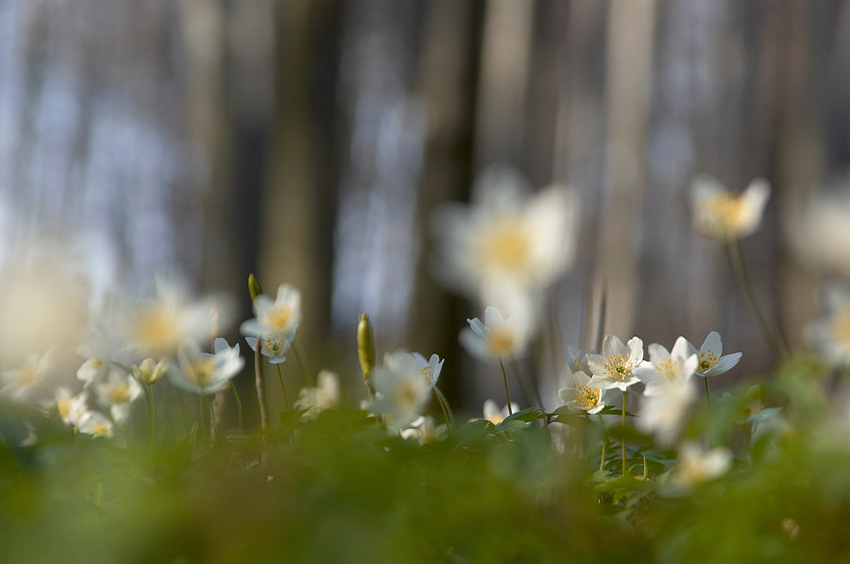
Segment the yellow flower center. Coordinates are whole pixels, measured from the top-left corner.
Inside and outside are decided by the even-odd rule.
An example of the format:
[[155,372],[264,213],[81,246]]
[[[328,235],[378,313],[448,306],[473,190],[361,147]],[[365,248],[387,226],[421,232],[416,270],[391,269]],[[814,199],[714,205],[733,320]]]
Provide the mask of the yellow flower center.
[[718,227],[726,232],[734,232],[739,228],[743,217],[744,203],[742,197],[737,197],[731,194],[723,193],[725,194],[719,194],[705,201],[704,206],[705,212]]
[[176,316],[164,308],[157,306],[142,312],[137,316],[133,333],[136,341],[144,347],[153,351],[163,351],[172,348],[180,338]]
[[656,370],[669,380],[677,379],[681,366],[681,361],[674,361],[671,359],[668,360],[655,365]]
[[189,379],[195,383],[200,385],[204,385],[212,380],[214,369],[214,358],[210,358],[205,360],[193,360],[188,368],[185,372]]
[[292,314],[292,309],[287,306],[275,306],[267,313],[266,321],[269,326],[281,330],[285,328]]
[[429,365],[418,370],[417,374],[421,376],[427,385],[430,386],[434,379],[433,368]]
[[850,308],[845,308],[836,314],[835,318],[832,324],[832,330],[836,341],[841,344],[846,345],[850,345]]
[[109,429],[105,426],[99,423],[95,423],[93,427],[93,436],[105,436],[109,434]]
[[266,356],[275,357],[283,354],[284,340],[282,336],[270,336],[262,338],[261,350]]
[[495,226],[486,234],[481,242],[479,251],[482,261],[486,266],[503,271],[515,271],[527,268],[528,260],[531,250],[531,243],[522,223],[517,220],[510,220]]
[[609,377],[621,381],[627,381],[632,377],[631,368],[628,364],[629,358],[621,354],[609,355],[609,362],[604,363],[604,369],[608,376]]
[[514,334],[510,331],[501,327],[500,329],[490,330],[487,334],[485,342],[489,350],[496,356],[502,356],[512,351],[516,344],[516,340]]
[[111,403],[116,404],[124,403],[128,402],[130,398],[130,394],[129,389],[127,385],[120,385],[114,387],[110,389],[109,394],[109,399]]
[[71,402],[70,398],[58,398],[56,401],[57,405],[57,409],[60,416],[64,419],[68,417],[70,413],[71,406]]
[[421,389],[420,385],[414,378],[406,377],[401,380],[394,388],[392,394],[394,402],[402,411],[411,411],[416,407]]
[[707,351],[699,353],[699,371],[703,373],[715,366],[719,362],[719,357],[712,350],[707,350]]
[[582,385],[576,389],[576,401],[581,408],[585,410],[589,410],[595,408],[599,402],[601,394],[601,390],[592,388],[586,385]]

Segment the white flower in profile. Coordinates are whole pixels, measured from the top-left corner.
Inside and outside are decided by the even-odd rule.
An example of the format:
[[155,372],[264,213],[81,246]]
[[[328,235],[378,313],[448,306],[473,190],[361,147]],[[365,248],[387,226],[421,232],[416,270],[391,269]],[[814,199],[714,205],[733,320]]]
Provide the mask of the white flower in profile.
[[643,364],[643,341],[636,336],[630,339],[626,345],[616,336],[609,334],[604,338],[602,354],[586,354],[588,365],[593,375],[589,383],[589,387],[603,390],[615,388],[625,391],[630,386],[640,381],[633,371]]
[[23,363],[14,368],[2,371],[0,375],[3,385],[0,389],[0,395],[8,396],[14,401],[25,401],[32,391],[39,386],[44,379],[50,367],[50,350],[43,355],[29,354]]
[[399,369],[403,366],[409,366],[411,359],[418,367],[417,372],[425,383],[429,392],[433,389],[438,381],[442,366],[444,361],[440,359],[437,354],[432,354],[430,359],[426,360],[423,355],[415,352],[409,353],[403,350],[399,350],[386,354],[384,360],[384,365],[391,370]]
[[179,369],[169,370],[172,383],[179,388],[196,394],[210,394],[218,392],[228,386],[229,380],[238,374],[244,366],[245,361],[239,354],[239,345],[229,346],[226,340],[222,338],[216,338],[214,344],[214,354],[201,352],[195,343],[191,341],[185,341],[178,350]]
[[827,312],[825,316],[810,322],[803,329],[803,336],[807,343],[821,351],[826,360],[834,366],[843,366],[850,365],[850,286],[828,285],[822,288],[820,294],[823,309]]
[[484,323],[477,318],[467,319],[468,327],[461,330],[459,337],[461,343],[469,353],[479,358],[487,360],[509,359],[521,355],[525,350],[531,335],[530,326],[525,315],[515,314],[505,319],[498,309],[489,305],[485,310]]
[[571,346],[568,346],[566,350],[566,359],[569,370],[573,373],[580,371],[587,373],[591,373],[587,360],[587,354],[596,354],[595,351],[585,351],[582,349],[575,349]]
[[500,410],[499,405],[492,399],[487,399],[483,405],[483,419],[497,425],[503,421],[509,416],[511,412],[517,412],[520,410],[519,405],[512,402],[510,406],[506,405]]
[[721,476],[731,468],[731,453],[726,447],[718,447],[708,451],[694,443],[688,442],[682,444],[679,449],[677,466],[671,478],[670,484],[674,491],[687,492],[697,485]]
[[698,395],[691,379],[665,378],[653,382],[652,393],[644,395],[641,399],[636,424],[637,428],[645,432],[654,433],[659,444],[666,447],[671,445],[678,436],[690,407]]
[[690,342],[687,342],[688,348],[688,354],[694,353],[698,354],[698,363],[695,374],[702,377],[713,377],[727,372],[737,365],[743,355],[740,352],[723,355],[723,349],[721,337],[716,331],[712,331],[708,335],[698,351]]
[[258,339],[261,343],[261,354],[268,358],[269,364],[278,364],[282,363],[287,359],[286,355],[295,337],[297,327],[292,329],[289,333],[270,333],[258,338],[254,336],[246,336],[245,339],[252,351],[256,351]]
[[88,392],[85,391],[73,396],[69,388],[62,386],[57,389],[55,393],[55,404],[59,415],[64,423],[71,426],[76,429],[79,425],[83,415],[88,411],[87,404]]
[[371,411],[384,414],[388,428],[392,431],[398,431],[407,427],[418,417],[430,390],[429,385],[419,372],[420,366],[416,358],[409,354],[388,355],[383,365],[375,369],[371,377],[375,392],[375,396],[370,405]]
[[81,434],[87,434],[96,437],[112,437],[114,424],[109,418],[97,411],[87,411],[81,416],[77,431]]
[[112,369],[105,382],[98,383],[94,385],[95,392],[101,405],[109,407],[112,419],[120,425],[129,415],[131,404],[141,396],[142,390],[141,386],[135,378],[117,369]]
[[327,370],[323,370],[317,375],[317,387],[306,387],[301,389],[299,393],[299,398],[296,402],[296,407],[307,410],[303,415],[305,419],[313,419],[322,411],[335,408],[340,404],[340,394],[339,379],[336,373]]
[[246,336],[259,337],[291,335],[294,339],[294,332],[301,320],[301,296],[300,291],[288,284],[280,284],[275,301],[262,293],[253,300],[253,308],[256,317],[241,323],[240,332]]
[[167,368],[167,364],[165,360],[156,361],[154,358],[146,358],[138,365],[131,366],[132,373],[139,381],[149,386],[157,382],[165,375]]
[[761,178],[753,180],[749,186],[739,195],[732,194],[716,179],[708,175],[700,174],[693,179],[691,186],[692,203],[694,215],[694,225],[697,232],[706,237],[723,241],[735,240],[752,234],[759,226],[771,190],[768,182]]
[[85,388],[90,387],[93,383],[101,381],[108,375],[110,369],[109,360],[105,361],[98,357],[92,356],[85,361],[76,372],[77,378],[84,383]]
[[443,438],[446,432],[446,424],[436,425],[433,418],[429,416],[420,416],[410,424],[409,428],[401,430],[400,436],[405,439],[415,439],[421,445],[437,442]]
[[229,301],[221,297],[209,297],[198,300],[191,300],[184,280],[175,277],[157,276],[155,280],[156,295],[153,301],[137,306],[128,316],[126,323],[126,332],[131,348],[146,355],[160,358],[172,356],[183,341],[190,340],[197,342],[207,341],[213,333],[213,321],[217,319],[218,329],[229,320]]
[[590,387],[591,378],[584,372],[579,370],[572,373],[570,377],[571,383],[559,390],[558,394],[560,398],[571,411],[578,412],[585,412],[591,415],[595,414],[602,410],[606,405],[603,399],[602,389]]
[[690,344],[685,338],[680,336],[674,343],[673,349],[669,351],[660,344],[654,343],[648,346],[650,361],[636,368],[633,373],[646,385],[644,394],[648,396],[655,395],[657,386],[673,381],[685,381],[692,377],[698,367],[699,359],[698,355]]
[[521,177],[512,169],[494,167],[481,174],[474,188],[472,205],[447,204],[435,211],[432,223],[433,232],[440,244],[440,260],[436,273],[450,284],[490,303],[498,302],[502,291],[536,292],[552,282],[565,271],[573,259],[574,253],[576,194],[563,186],[550,186],[532,195]]

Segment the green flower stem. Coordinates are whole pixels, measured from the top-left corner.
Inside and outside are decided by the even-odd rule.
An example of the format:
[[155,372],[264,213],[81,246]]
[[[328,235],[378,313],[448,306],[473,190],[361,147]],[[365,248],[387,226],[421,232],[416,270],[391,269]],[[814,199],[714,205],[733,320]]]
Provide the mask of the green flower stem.
[[152,386],[151,384],[146,384],[146,388],[148,400],[149,416],[150,438],[150,449],[154,451],[156,443],[156,412]]
[[433,390],[434,395],[443,413],[446,422],[447,428],[451,428],[451,420],[450,413],[448,408],[446,399],[440,390],[435,386]]
[[499,356],[499,362],[503,376],[504,384],[506,393],[507,403],[509,415],[513,414],[511,403],[511,397],[510,399],[509,389],[506,372],[502,359]]
[[604,434],[604,422],[601,414],[598,416],[600,425],[602,426],[603,434],[601,450],[600,467],[601,472],[604,468],[605,459],[606,453],[607,440]]
[[317,375],[312,372],[311,370],[302,346],[298,340],[293,340],[292,344],[301,372],[302,380],[305,384],[309,382],[314,386],[318,386]]
[[242,406],[241,401],[235,386],[231,378],[230,383],[230,387],[236,402],[238,417],[238,426],[240,433],[243,428],[243,417]]
[[204,400],[204,394],[199,392],[198,396],[197,415],[195,425],[196,439],[200,434],[204,426],[203,406]]
[[267,428],[268,424],[263,382],[261,350],[262,346],[262,338],[258,337],[257,340],[254,358],[255,380],[255,385],[260,415],[261,430],[264,432]]
[[[625,429],[626,413],[626,409],[627,393],[624,389],[622,393],[623,398],[622,405],[622,428]],[[622,450],[622,475],[625,476],[626,474],[626,450],[625,439],[621,440]]]
[[704,377],[705,390],[706,394],[707,404],[710,408],[711,403],[710,398],[709,385],[708,381],[708,377]]
[[790,349],[775,317],[770,315],[767,308],[760,299],[744,256],[740,240],[726,242],[725,246],[727,257],[737,284],[744,294],[750,308],[756,316],[760,329],[775,357],[780,358],[788,355]]
[[281,387],[283,394],[284,401],[287,412],[290,410],[290,406],[288,400],[285,388],[281,369],[279,363],[276,365]]

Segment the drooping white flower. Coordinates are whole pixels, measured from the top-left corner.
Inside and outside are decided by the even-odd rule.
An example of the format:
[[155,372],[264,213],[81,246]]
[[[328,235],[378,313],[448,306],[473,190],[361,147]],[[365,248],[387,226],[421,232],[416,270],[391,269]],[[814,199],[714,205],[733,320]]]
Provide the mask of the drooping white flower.
[[81,417],[77,429],[78,433],[91,435],[95,437],[112,437],[114,424],[109,418],[97,411],[86,411]]
[[770,195],[770,185],[765,179],[756,179],[739,195],[732,194],[719,182],[711,176],[701,174],[694,178],[691,185],[691,191],[694,216],[694,225],[697,232],[709,238],[725,241],[735,240],[751,234],[757,229],[761,221],[765,206]]
[[433,418],[429,416],[420,416],[410,424],[409,428],[401,430],[400,436],[405,439],[414,439],[418,441],[420,445],[436,442],[442,439],[446,432],[446,424],[436,425]]
[[66,424],[71,426],[76,429],[79,425],[82,417],[88,410],[87,405],[88,392],[84,391],[76,395],[72,395],[70,389],[64,386],[57,389],[55,393],[55,404],[59,415]]
[[336,373],[326,370],[321,370],[317,377],[317,387],[306,387],[301,389],[299,393],[300,398],[296,403],[296,407],[307,410],[302,417],[308,419],[314,418],[322,411],[335,408],[340,404],[340,393],[339,380]]
[[650,361],[636,368],[633,373],[646,385],[644,394],[648,396],[655,395],[657,386],[672,381],[685,381],[692,377],[698,367],[699,359],[698,354],[684,337],[679,337],[674,344],[673,348],[670,352],[660,344],[654,343],[648,346]]
[[190,392],[201,394],[210,394],[218,392],[228,386],[229,380],[238,374],[244,366],[245,361],[239,354],[239,345],[229,346],[226,340],[222,338],[216,338],[214,344],[214,354],[204,353],[191,341],[185,341],[178,350],[179,369],[169,370],[172,383],[177,387]]
[[489,421],[495,425],[497,425],[503,421],[509,416],[511,412],[516,412],[520,410],[519,405],[512,402],[509,409],[508,405],[505,405],[501,410],[495,400],[487,399],[483,405],[483,419]]
[[687,342],[688,348],[688,354],[694,353],[698,353],[698,364],[695,374],[704,377],[713,377],[727,372],[737,365],[743,355],[740,352],[723,355],[723,349],[721,337],[716,331],[712,331],[708,335],[698,351],[690,342]]
[[653,382],[652,393],[644,395],[641,399],[636,422],[637,428],[645,432],[654,433],[659,444],[665,447],[672,445],[680,432],[689,410],[697,395],[694,383],[691,378],[683,379],[676,378],[668,379],[664,378]]
[[256,351],[258,339],[261,343],[261,354],[268,358],[269,363],[274,364],[280,364],[286,360],[286,355],[295,337],[297,327],[292,329],[288,334],[278,333],[271,333],[258,338],[254,336],[246,336],[245,339],[252,351]]
[[587,361],[593,376],[589,383],[589,387],[603,390],[615,388],[625,391],[630,386],[640,381],[633,371],[643,364],[643,341],[636,336],[630,339],[625,346],[617,336],[609,334],[604,338],[602,354],[587,354]]
[[475,186],[472,206],[446,205],[434,212],[432,225],[433,231],[440,244],[440,262],[436,274],[457,288],[485,302],[502,304],[505,294],[538,292],[562,274],[573,260],[575,231],[575,193],[561,186],[551,186],[532,195],[516,172],[504,168],[492,168],[482,174]]
[[0,395],[5,395],[16,401],[25,401],[31,393],[44,379],[50,367],[50,351],[42,355],[30,354],[23,363],[14,368],[2,371],[0,377],[4,385],[0,389]]
[[605,407],[602,390],[589,386],[591,379],[585,372],[579,370],[572,373],[570,377],[571,384],[559,390],[558,394],[561,399],[570,410],[576,412],[585,412],[592,415],[597,413]]
[[731,453],[726,447],[718,447],[708,451],[694,443],[688,442],[682,444],[679,449],[677,466],[670,483],[675,491],[685,492],[690,490],[695,486],[699,484],[721,476],[727,472],[731,466]]
[[120,425],[129,415],[131,404],[139,398],[142,393],[142,387],[135,378],[117,369],[112,369],[105,382],[95,383],[94,388],[101,405],[109,407],[112,419]]
[[487,360],[509,359],[521,355],[526,349],[530,335],[530,328],[524,315],[513,315],[505,319],[497,308],[489,306],[485,310],[484,323],[477,318],[467,319],[469,327],[462,329],[458,338],[468,352],[479,358]]
[[243,322],[239,330],[243,335],[255,337],[280,336],[294,336],[294,332],[301,320],[301,292],[289,284],[280,284],[275,301],[263,294],[256,297],[253,302],[253,307],[255,318]]
[[850,364],[850,288],[836,285],[822,287],[821,298],[826,315],[807,324],[803,330],[803,336],[810,345],[821,351],[828,362],[835,366],[844,366]]
[[[172,356],[181,343],[189,339],[197,343],[208,341],[215,328],[221,331],[221,326],[226,324],[229,317],[229,301],[222,297],[209,297],[198,300],[191,300],[185,282],[176,278],[158,276],[155,280],[156,297],[152,301],[138,306],[127,317],[126,333],[131,347],[142,354],[159,358]],[[214,320],[219,327],[214,327]]]
[[416,358],[409,354],[401,355],[389,356],[390,362],[386,362],[372,373],[371,380],[375,390],[375,396],[370,405],[372,412],[384,414],[388,428],[394,432],[408,427],[419,415],[428,397],[430,389],[426,380],[420,373],[420,367]]
[[134,365],[131,367],[133,375],[140,381],[145,384],[150,386],[157,382],[165,375],[167,368],[167,364],[165,360],[156,361],[152,358],[146,358],[138,366]]

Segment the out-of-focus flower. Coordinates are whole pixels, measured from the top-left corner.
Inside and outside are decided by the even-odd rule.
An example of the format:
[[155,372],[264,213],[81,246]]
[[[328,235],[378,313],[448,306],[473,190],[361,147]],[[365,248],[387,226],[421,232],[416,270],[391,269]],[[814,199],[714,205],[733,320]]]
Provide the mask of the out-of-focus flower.
[[[289,334],[277,334],[273,333],[260,337],[261,347],[261,354],[269,359],[269,363],[274,364],[278,364],[286,361],[286,355],[295,337],[296,329],[293,329]],[[253,336],[245,336],[246,340],[251,350],[256,351],[258,338]]]
[[832,194],[821,195],[807,206],[799,206],[804,209],[800,214],[789,219],[786,231],[790,245],[800,261],[808,266],[846,277],[850,277],[850,210],[850,193],[845,185],[841,189]]
[[587,360],[587,354],[596,354],[595,351],[585,351],[581,349],[575,349],[571,346],[568,346],[566,352],[566,357],[567,365],[571,372],[574,373],[579,371],[589,373],[590,369]]
[[737,365],[743,355],[740,352],[722,355],[723,349],[721,337],[716,331],[712,331],[708,335],[698,351],[690,342],[687,342],[688,348],[688,354],[697,353],[699,358],[697,368],[695,374],[704,377],[713,377],[727,372]]
[[530,328],[524,316],[515,314],[505,319],[497,308],[489,306],[485,310],[484,323],[477,318],[467,319],[469,326],[461,331],[459,337],[461,343],[469,353],[479,358],[487,360],[506,359],[521,355],[527,346],[530,335]]
[[57,389],[55,395],[55,404],[59,415],[65,423],[76,429],[79,425],[83,415],[88,411],[87,404],[88,393],[84,391],[76,395],[72,395],[70,389],[64,386]]
[[502,298],[507,294],[521,293],[535,293],[552,282],[565,271],[573,259],[574,251],[576,195],[563,186],[550,186],[530,196],[522,179],[512,169],[494,168],[485,172],[476,183],[472,207],[455,204],[445,205],[434,213],[432,225],[433,233],[440,243],[440,261],[435,273],[450,284],[488,303],[503,304]]
[[501,410],[495,400],[487,399],[483,405],[483,419],[489,421],[495,425],[497,425],[503,421],[509,416],[510,412],[516,412],[520,410],[519,405],[512,402],[510,406],[505,405]]
[[751,234],[757,229],[761,221],[766,203],[770,195],[770,185],[765,179],[756,179],[739,195],[732,194],[716,179],[708,175],[701,174],[692,179],[691,192],[694,217],[694,226],[698,233],[709,238],[725,241],[738,239]]
[[220,327],[229,323],[229,301],[221,297],[209,297],[198,300],[190,300],[185,282],[174,277],[157,276],[155,280],[156,298],[152,301],[138,307],[128,317],[126,331],[130,346],[143,354],[159,358],[172,356],[181,343],[189,339],[197,343],[208,341],[213,333],[213,318]]
[[419,372],[420,368],[418,361],[410,354],[392,356],[389,361],[374,370],[372,378],[376,394],[370,405],[370,409],[374,412],[385,414],[385,421],[390,430],[397,431],[408,427],[418,416],[427,398],[430,389],[426,381]]
[[571,384],[559,390],[559,397],[571,411],[578,412],[585,412],[592,415],[597,413],[605,407],[602,390],[589,385],[592,378],[582,371],[574,371],[571,377]]
[[850,365],[850,288],[836,285],[829,285],[822,288],[821,293],[821,299],[826,315],[807,324],[803,330],[803,336],[810,345],[820,350],[828,362],[836,366]]
[[340,402],[340,391],[338,377],[336,373],[327,370],[323,370],[319,372],[317,379],[317,387],[306,387],[301,389],[299,393],[300,398],[296,403],[296,407],[307,410],[304,414],[305,419],[310,419],[314,418],[322,411],[334,408],[338,406]]
[[87,359],[76,372],[77,378],[83,382],[85,388],[90,387],[93,383],[98,382],[103,380],[109,372],[110,368],[109,361],[105,361],[93,356]]
[[152,358],[146,358],[138,365],[132,365],[132,373],[138,380],[147,385],[152,385],[158,381],[165,375],[167,368],[167,364],[165,360],[161,360],[158,362]]
[[142,388],[135,378],[117,369],[112,369],[105,382],[95,384],[94,389],[102,406],[109,406],[112,419],[117,423],[121,423],[128,417],[131,404],[142,395]]
[[694,486],[718,477],[726,473],[731,466],[731,453],[726,447],[720,447],[707,451],[694,443],[688,442],[682,444],[679,449],[677,466],[669,484],[677,491],[685,492],[691,490]]
[[103,414],[95,411],[86,411],[81,417],[77,430],[79,433],[91,435],[97,437],[111,437],[113,433],[113,422]]
[[672,445],[678,436],[687,414],[689,408],[696,398],[697,393],[691,379],[667,378],[653,381],[652,393],[642,397],[636,422],[637,428],[645,432],[654,433],[659,444],[666,447]]
[[602,354],[587,354],[587,361],[593,376],[589,383],[590,387],[603,390],[617,388],[623,391],[639,381],[633,371],[643,364],[643,341],[636,336],[630,339],[626,345],[616,336],[609,334],[604,338]]
[[699,360],[698,354],[694,351],[692,345],[683,337],[679,337],[674,344],[673,348],[670,352],[660,344],[654,343],[648,346],[650,361],[636,368],[633,373],[646,385],[644,394],[648,396],[655,395],[658,386],[672,381],[686,381],[694,374],[698,366]]
[[444,361],[440,359],[437,354],[432,354],[430,359],[426,360],[423,355],[416,353],[409,353],[403,350],[399,350],[385,355],[384,362],[384,366],[392,370],[401,369],[405,366],[409,366],[411,360],[417,364],[417,372],[426,384],[428,391],[432,390],[438,381],[442,366]]
[[2,371],[0,377],[4,385],[0,389],[0,395],[5,395],[16,401],[25,401],[30,394],[44,379],[50,367],[50,352],[43,355],[30,354],[23,363],[14,368]]
[[266,295],[262,294],[256,297],[253,302],[253,307],[255,318],[243,322],[240,328],[241,333],[246,336],[259,337],[292,335],[294,338],[294,332],[301,320],[301,295],[299,291],[289,284],[281,284],[278,289],[277,296],[274,301]]
[[442,439],[446,432],[446,427],[444,424],[436,425],[432,417],[428,416],[420,416],[410,424],[410,426],[400,432],[401,437],[405,439],[414,439],[418,441],[420,445],[436,442]]
[[229,380],[238,374],[244,366],[244,359],[239,356],[239,345],[229,346],[226,340],[222,338],[216,338],[214,344],[214,354],[203,353],[192,340],[184,342],[178,350],[179,369],[169,371],[172,383],[179,388],[191,392],[201,394],[210,394],[215,393],[227,387]]

